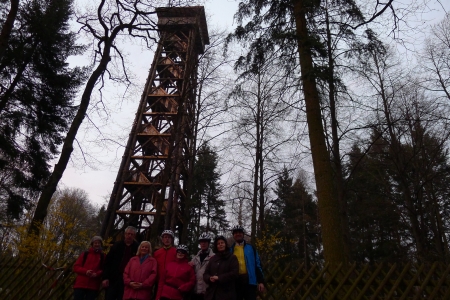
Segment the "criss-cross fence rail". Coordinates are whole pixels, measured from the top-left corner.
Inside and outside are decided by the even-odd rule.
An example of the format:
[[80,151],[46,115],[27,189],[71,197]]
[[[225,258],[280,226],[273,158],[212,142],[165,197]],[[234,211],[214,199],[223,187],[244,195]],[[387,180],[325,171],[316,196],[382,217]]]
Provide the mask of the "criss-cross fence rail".
[[[395,264],[360,265],[340,266],[336,267],[313,265],[307,268],[302,264],[291,263],[284,265],[275,262],[266,268],[266,292],[260,295],[260,299],[424,299],[450,299],[450,266],[441,263],[425,264],[418,265],[414,264],[399,265]],[[49,261],[44,262],[37,260],[21,260],[17,258],[0,258],[0,299],[24,300],[29,299],[72,299],[72,287],[75,276],[72,271],[73,261],[60,263]],[[103,294],[98,298],[103,299]]]
[[339,266],[331,269],[329,265],[321,267],[315,264],[306,269],[303,264],[291,264],[283,267],[276,263],[267,273],[267,291],[261,298],[266,299],[369,299],[450,299],[450,265],[437,263],[419,265],[411,264],[400,265],[394,264],[360,265]]
[[7,257],[2,257],[0,260],[0,299],[10,299],[14,300],[25,299],[71,299],[73,291],[71,287],[73,283],[75,276],[72,272],[73,261],[65,262],[44,261],[33,259],[23,259]]

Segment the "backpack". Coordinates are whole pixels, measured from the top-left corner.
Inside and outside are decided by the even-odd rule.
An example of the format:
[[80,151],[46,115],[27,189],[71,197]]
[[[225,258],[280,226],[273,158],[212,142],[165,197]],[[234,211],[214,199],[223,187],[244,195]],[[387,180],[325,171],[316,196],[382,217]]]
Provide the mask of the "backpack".
[[[87,259],[87,258],[89,251],[84,251],[83,255],[82,266],[83,267]],[[101,252],[100,267],[104,266],[103,265],[103,263],[104,257],[105,255],[102,253]]]

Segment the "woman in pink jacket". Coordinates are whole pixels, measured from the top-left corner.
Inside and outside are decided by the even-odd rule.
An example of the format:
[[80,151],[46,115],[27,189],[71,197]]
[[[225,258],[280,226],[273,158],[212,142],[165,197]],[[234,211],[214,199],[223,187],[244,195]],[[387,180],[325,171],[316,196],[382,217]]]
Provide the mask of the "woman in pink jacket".
[[159,300],[180,300],[184,298],[194,287],[196,278],[195,273],[193,267],[188,264],[188,250],[187,246],[183,245],[179,245],[176,252],[177,256],[175,261],[171,262],[166,265],[166,271],[164,272],[159,285],[158,290],[161,290],[161,296]]
[[137,252],[137,256],[132,257],[126,266],[123,274],[124,284],[124,294],[123,299],[139,299],[146,300],[151,299],[152,288],[156,280],[157,268],[157,262],[151,255],[152,250],[151,243],[147,241],[142,241]]

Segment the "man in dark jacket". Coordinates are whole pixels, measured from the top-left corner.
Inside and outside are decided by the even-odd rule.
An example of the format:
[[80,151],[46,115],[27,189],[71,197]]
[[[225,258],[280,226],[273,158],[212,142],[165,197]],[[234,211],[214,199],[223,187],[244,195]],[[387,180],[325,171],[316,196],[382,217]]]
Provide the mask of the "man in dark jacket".
[[123,241],[116,242],[111,248],[106,257],[102,284],[106,289],[105,300],[118,300],[123,298],[124,287],[123,278],[123,272],[130,258],[136,255],[138,247],[138,243],[135,240],[136,232],[136,228],[130,226],[125,229],[125,236]]
[[235,242],[231,248],[231,252],[237,257],[239,264],[239,275],[236,284],[236,290],[237,300],[256,300],[256,290],[262,292],[265,290],[264,283],[264,277],[259,256],[255,248],[251,245],[245,242],[244,237],[244,229],[239,225],[232,228],[232,232]]

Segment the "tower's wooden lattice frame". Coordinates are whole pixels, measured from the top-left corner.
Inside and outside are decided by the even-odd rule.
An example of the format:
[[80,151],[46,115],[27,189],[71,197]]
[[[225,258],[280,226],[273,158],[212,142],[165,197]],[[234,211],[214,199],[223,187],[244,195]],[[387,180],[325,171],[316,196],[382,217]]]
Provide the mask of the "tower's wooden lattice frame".
[[182,222],[179,208],[188,196],[189,176],[192,170],[194,140],[195,92],[197,73],[198,56],[203,53],[205,44],[209,43],[206,21],[203,7],[171,7],[156,9],[160,39],[132,128],[110,199],[102,228],[102,236],[107,237],[115,236],[120,230],[130,225],[137,227],[141,238],[149,239],[151,233],[156,234],[162,227],[174,229]]

